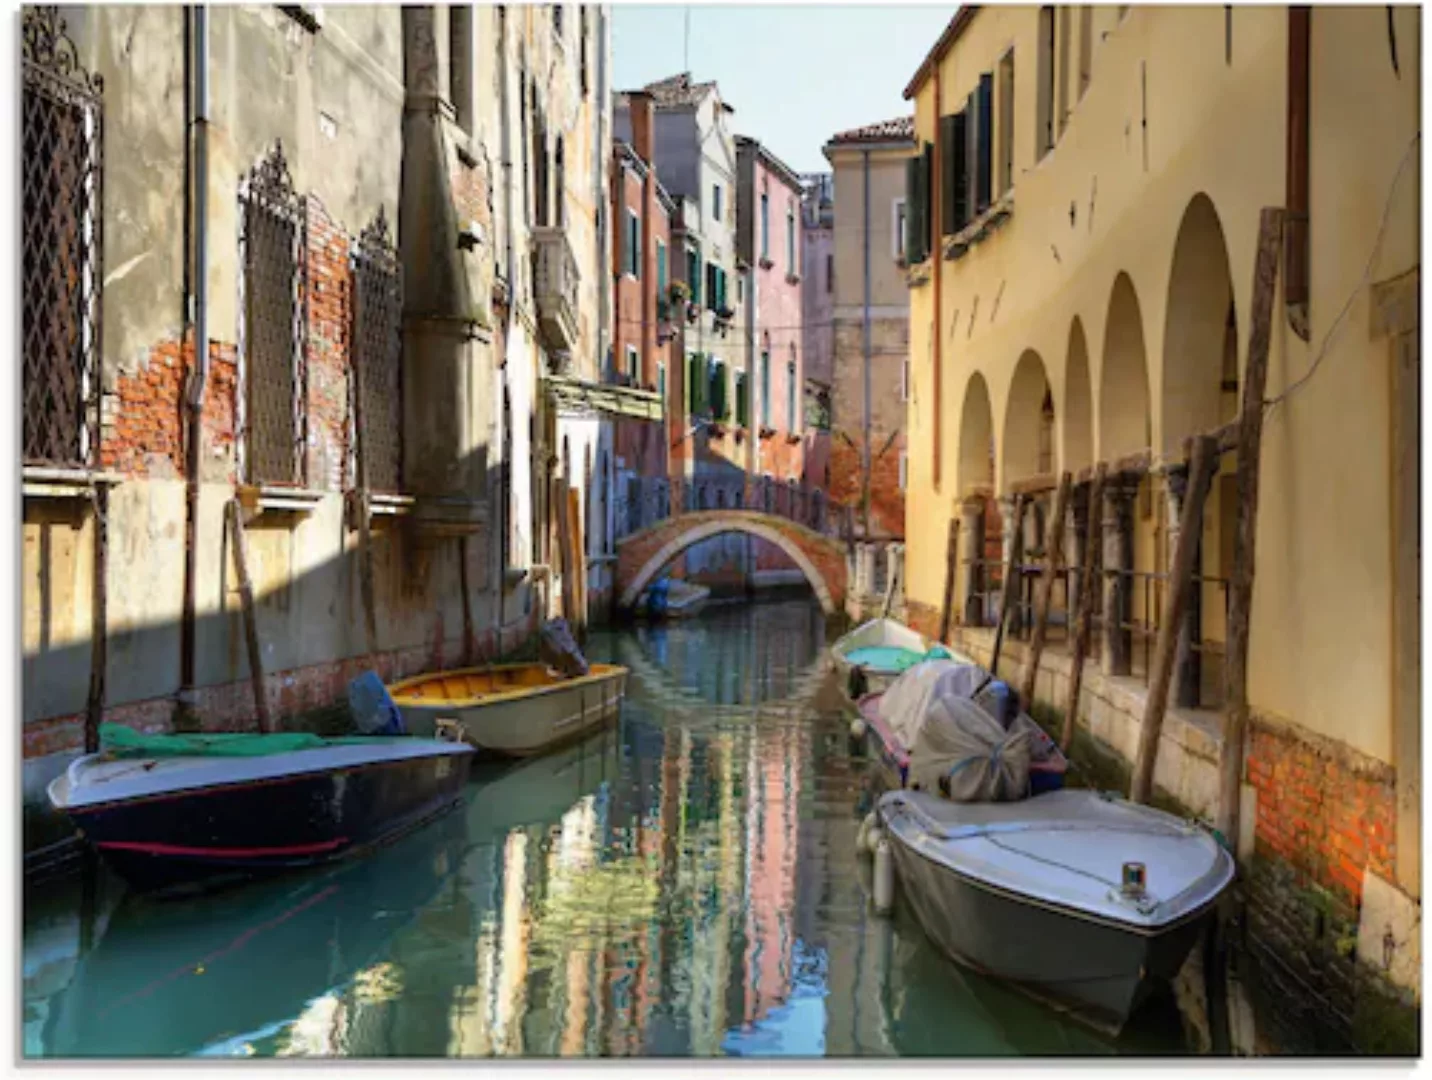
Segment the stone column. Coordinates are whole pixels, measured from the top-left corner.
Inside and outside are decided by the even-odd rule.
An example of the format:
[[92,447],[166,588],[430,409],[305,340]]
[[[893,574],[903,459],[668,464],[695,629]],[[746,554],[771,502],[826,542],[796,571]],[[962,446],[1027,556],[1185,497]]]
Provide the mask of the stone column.
[[1086,483],[1072,487],[1064,542],[1066,565],[1070,570],[1067,579],[1066,617],[1068,621],[1066,629],[1072,640],[1074,615],[1084,580],[1084,569],[1087,553],[1085,544],[1089,510],[1090,485]]
[[1103,645],[1101,661],[1102,670],[1109,675],[1127,675],[1131,673],[1132,633],[1127,627],[1132,615],[1133,583],[1127,572],[1133,569],[1133,501],[1137,491],[1138,477],[1113,476],[1105,484],[1102,529],[1104,581],[1103,586]]
[[[1202,589],[1201,582],[1195,580],[1191,586],[1177,638],[1172,696],[1174,704],[1183,708],[1197,708],[1199,704],[1201,677],[1201,654],[1192,647],[1201,638],[1201,609]],[[1171,571],[1179,543],[1182,517],[1188,481],[1188,465],[1176,464],[1166,470],[1168,527],[1167,564]],[[1196,538],[1199,544],[1194,563],[1195,578],[1202,573],[1201,535]],[[1165,596],[1165,611],[1172,603],[1172,593]]]
[[982,595],[986,578],[983,566],[978,562],[983,556],[985,537],[985,516],[983,499],[970,498],[961,503],[961,532],[966,568],[962,598],[963,624],[967,626],[981,626],[983,619],[983,600]]

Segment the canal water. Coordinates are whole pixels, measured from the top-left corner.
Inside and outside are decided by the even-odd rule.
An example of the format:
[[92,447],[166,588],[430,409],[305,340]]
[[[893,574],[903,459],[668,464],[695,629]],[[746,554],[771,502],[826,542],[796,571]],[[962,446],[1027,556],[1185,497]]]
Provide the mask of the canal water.
[[689,622],[602,633],[587,651],[633,669],[621,720],[578,746],[516,766],[481,762],[461,808],[368,859],[197,899],[156,903],[131,895],[114,878],[68,879],[27,888],[24,907],[24,1043],[26,1056],[505,1056],[610,1055],[967,1056],[1164,1054],[1184,1052],[1182,1027],[1172,1001],[1154,1001],[1117,1042],[1093,1034],[998,983],[962,970],[936,953],[904,906],[885,919],[871,910],[869,867],[854,851],[865,781],[836,689],[823,677],[824,623],[814,602],[796,600],[710,609]]

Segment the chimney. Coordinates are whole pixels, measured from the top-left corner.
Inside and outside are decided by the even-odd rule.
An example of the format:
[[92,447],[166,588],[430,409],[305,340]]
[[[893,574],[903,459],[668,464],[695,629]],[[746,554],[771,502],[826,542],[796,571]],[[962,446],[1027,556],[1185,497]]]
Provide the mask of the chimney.
[[638,156],[649,166],[653,165],[653,97],[644,91],[635,91],[628,94],[631,121],[632,145]]

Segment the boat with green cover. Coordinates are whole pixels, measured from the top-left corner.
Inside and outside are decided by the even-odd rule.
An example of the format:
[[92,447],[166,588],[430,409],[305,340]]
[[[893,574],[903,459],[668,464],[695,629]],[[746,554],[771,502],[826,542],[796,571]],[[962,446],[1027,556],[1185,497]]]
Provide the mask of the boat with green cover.
[[200,885],[338,859],[386,842],[448,808],[461,796],[474,750],[460,743],[407,736],[359,736],[331,738],[300,732],[265,734],[147,734],[120,725],[103,724],[100,752],[80,757],[49,785],[48,796],[116,870],[138,888],[162,890]]

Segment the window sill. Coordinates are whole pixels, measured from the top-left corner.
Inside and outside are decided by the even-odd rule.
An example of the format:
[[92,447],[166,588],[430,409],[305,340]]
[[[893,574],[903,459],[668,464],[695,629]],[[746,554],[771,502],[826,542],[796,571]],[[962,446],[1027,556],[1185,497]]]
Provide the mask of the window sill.
[[27,466],[22,469],[22,486],[24,499],[89,499],[98,486],[105,485],[113,486],[121,482],[122,478],[119,474],[81,469],[68,469]]
[[800,284],[801,276],[796,273],[788,273],[785,278],[786,283],[792,285]]
[[943,240],[942,246],[944,260],[951,261],[958,259],[998,230],[1012,216],[1014,207],[1014,194],[1011,190],[1003,195],[958,233]]
[[[370,492],[368,496],[368,514],[370,521],[376,517],[396,517],[409,515],[416,501],[414,497],[391,493],[382,493]],[[357,514],[357,491],[349,492],[349,512],[350,527],[355,527],[353,522]]]
[[308,514],[313,512],[322,501],[327,493],[320,491],[289,486],[260,484],[256,485],[240,485],[237,494],[239,503],[250,516],[258,516],[267,513],[294,514]]
[[797,432],[788,432],[786,436],[786,442],[791,445],[799,444],[802,440],[801,434]]
[[759,260],[759,265],[761,269],[768,270],[773,268],[775,264],[771,259],[763,255]]
[[928,257],[925,261],[913,267],[908,268],[906,275],[907,285],[911,288],[918,288],[928,283],[931,279],[931,261]]
[[762,425],[759,430],[759,438],[763,440],[767,440],[771,438],[776,434],[776,430],[772,427],[766,425]]

